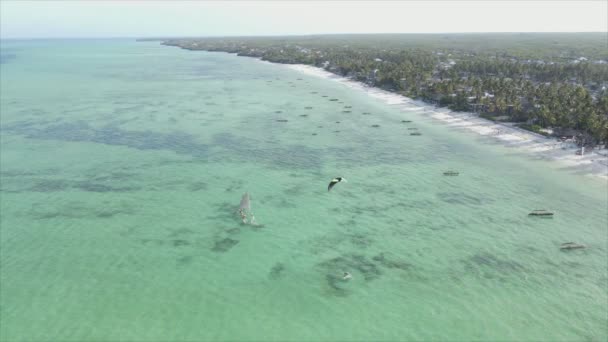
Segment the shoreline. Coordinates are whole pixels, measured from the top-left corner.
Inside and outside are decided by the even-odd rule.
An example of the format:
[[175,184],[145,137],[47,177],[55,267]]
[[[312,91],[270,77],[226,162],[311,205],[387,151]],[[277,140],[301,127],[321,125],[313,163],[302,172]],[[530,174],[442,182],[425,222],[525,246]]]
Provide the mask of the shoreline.
[[[471,112],[457,112],[403,96],[389,91],[367,85],[311,65],[299,64],[284,64],[261,61],[267,63],[282,65],[288,68],[305,74],[335,81],[340,83],[350,88],[359,90],[374,98],[379,99],[392,106],[397,106],[401,111],[406,104],[408,112],[414,109],[424,110],[422,114],[455,128],[463,129],[481,136],[489,137],[503,143],[505,147],[514,148],[518,151],[536,159],[542,159],[556,163],[575,172],[583,173],[587,176],[594,176],[608,181],[608,150],[594,150],[581,156],[575,153],[580,149],[573,143],[559,141],[555,138],[546,137],[514,126],[514,123],[499,123],[482,118]],[[412,104],[420,108],[411,108]]]

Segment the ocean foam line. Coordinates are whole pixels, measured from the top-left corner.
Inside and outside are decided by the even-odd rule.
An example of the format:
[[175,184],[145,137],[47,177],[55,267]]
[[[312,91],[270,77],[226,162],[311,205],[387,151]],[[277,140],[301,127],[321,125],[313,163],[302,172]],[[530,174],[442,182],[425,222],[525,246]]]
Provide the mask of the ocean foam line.
[[581,156],[576,154],[577,148],[575,144],[561,142],[535,133],[524,130],[508,123],[498,123],[481,118],[474,113],[466,112],[454,112],[446,108],[438,108],[422,101],[413,99],[361,83],[314,66],[297,64],[287,64],[287,68],[306,74],[336,81],[350,88],[364,92],[369,96],[383,101],[389,105],[393,105],[402,111],[419,111],[435,120],[445,123],[449,126],[470,131],[483,136],[487,136],[502,142],[510,148],[515,148],[532,156],[554,161],[563,166],[586,172],[590,175],[600,177],[608,181],[608,153],[603,154],[594,151]]

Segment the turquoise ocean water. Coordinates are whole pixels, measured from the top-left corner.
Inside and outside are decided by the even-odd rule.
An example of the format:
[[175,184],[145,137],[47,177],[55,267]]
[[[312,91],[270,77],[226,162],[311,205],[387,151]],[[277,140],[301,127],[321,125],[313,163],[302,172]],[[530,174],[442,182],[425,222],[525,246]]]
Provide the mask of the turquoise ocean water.
[[[0,341],[70,341],[335,340],[432,340],[605,341],[608,337],[608,183],[544,161],[532,160],[489,139],[448,128],[413,109],[404,112],[340,84],[256,60],[223,53],[193,52],[130,40],[66,41],[3,41],[1,66],[0,241]],[[251,192],[252,208],[261,227],[241,225],[236,212],[242,193]],[[534,219],[526,216],[531,209],[550,209],[556,213],[553,219]],[[586,250],[559,251],[560,244],[571,240],[588,245]],[[336,175],[349,179],[328,193],[327,184]],[[458,178],[441,175],[448,169],[460,171]],[[344,270],[353,274],[352,281],[341,281]]]

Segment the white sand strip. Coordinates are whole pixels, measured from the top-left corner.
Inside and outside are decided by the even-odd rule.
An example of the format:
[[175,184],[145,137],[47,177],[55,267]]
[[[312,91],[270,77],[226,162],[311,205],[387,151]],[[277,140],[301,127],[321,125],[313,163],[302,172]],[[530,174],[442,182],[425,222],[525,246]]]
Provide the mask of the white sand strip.
[[563,143],[553,138],[548,138],[538,134],[521,129],[509,123],[497,123],[478,117],[475,113],[459,112],[453,112],[446,108],[439,108],[432,105],[397,94],[377,88],[334,74],[323,69],[308,65],[284,65],[289,68],[306,74],[336,81],[342,83],[350,88],[362,91],[370,96],[381,100],[390,105],[394,105],[403,111],[421,111],[425,115],[454,127],[471,131],[484,136],[488,136],[502,142],[507,146],[543,159],[556,161],[563,166],[572,168],[588,174],[608,180],[608,150],[595,150],[582,156],[576,155],[577,147],[571,143]]

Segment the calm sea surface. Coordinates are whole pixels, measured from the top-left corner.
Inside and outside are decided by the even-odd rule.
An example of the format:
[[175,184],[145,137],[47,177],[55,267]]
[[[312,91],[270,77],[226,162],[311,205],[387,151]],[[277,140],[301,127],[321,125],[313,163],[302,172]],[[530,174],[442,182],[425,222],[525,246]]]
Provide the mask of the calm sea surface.
[[[336,82],[301,74],[283,67],[223,53],[192,52],[148,42],[123,40],[73,41],[3,41],[1,54],[0,340],[8,341],[31,340],[93,341],[228,340],[496,340],[605,341],[608,337],[608,198],[606,181],[586,177],[544,161],[532,160],[489,139],[451,129],[414,109],[404,112]],[[235,212],[245,191],[251,192],[252,208],[262,228],[241,224]],[[526,216],[533,209],[553,209],[553,219],[536,219]],[[559,245],[570,240],[588,245],[585,250],[560,251]],[[327,193],[328,181],[339,175],[349,180]],[[461,172],[456,178],[441,175],[447,169]],[[344,270],[354,275],[350,282],[340,279]]]

